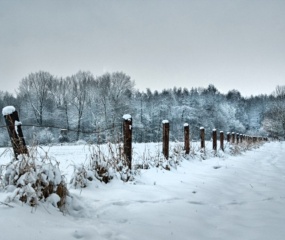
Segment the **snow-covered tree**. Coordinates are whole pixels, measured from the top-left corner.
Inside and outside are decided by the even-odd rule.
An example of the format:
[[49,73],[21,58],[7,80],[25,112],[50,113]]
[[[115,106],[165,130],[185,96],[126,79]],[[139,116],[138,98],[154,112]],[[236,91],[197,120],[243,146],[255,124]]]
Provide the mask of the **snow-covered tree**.
[[272,101],[264,115],[264,119],[262,123],[263,124],[263,128],[268,132],[270,136],[277,137],[285,137],[285,86],[277,86],[274,95],[274,100]]
[[52,100],[53,100],[51,92],[53,84],[55,83],[55,77],[51,75],[51,74],[47,72],[40,71],[35,73],[31,73],[20,82],[19,91],[19,96],[21,100],[27,103],[25,111],[31,111],[37,124],[42,126],[44,121],[50,117],[50,111],[52,107]]

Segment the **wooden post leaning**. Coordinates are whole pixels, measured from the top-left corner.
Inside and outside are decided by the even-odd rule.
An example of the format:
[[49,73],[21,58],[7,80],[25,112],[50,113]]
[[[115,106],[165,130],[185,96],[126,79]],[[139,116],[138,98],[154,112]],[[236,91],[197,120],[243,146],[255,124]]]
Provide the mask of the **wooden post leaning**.
[[6,123],[7,129],[12,145],[15,157],[17,159],[20,154],[29,154],[26,145],[25,141],[21,127],[22,124],[19,119],[18,113],[14,107],[12,106],[8,106],[3,108],[2,113],[4,117]]

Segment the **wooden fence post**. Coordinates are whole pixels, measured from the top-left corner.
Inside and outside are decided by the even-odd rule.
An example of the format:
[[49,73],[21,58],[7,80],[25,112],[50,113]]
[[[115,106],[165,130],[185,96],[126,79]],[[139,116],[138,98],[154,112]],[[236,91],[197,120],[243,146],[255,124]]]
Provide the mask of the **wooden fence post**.
[[242,133],[240,136],[240,143],[244,142],[243,141],[243,139],[244,135]]
[[132,167],[132,118],[130,114],[126,114],[124,115],[123,116],[123,129],[124,141],[123,139],[124,144],[123,148],[124,150],[124,154],[127,161],[128,166],[131,171]]
[[163,127],[163,152],[164,156],[168,161],[169,155],[169,127],[170,129],[169,125],[169,121],[168,120],[164,120],[162,121]]
[[220,148],[223,152],[224,150],[224,135],[223,131],[220,131]]
[[249,143],[252,144],[253,142],[253,138],[254,137],[250,136],[248,138]]
[[239,144],[240,134],[238,132],[236,135],[236,140],[237,144]]
[[235,132],[232,132],[232,142],[234,145],[235,141]]
[[230,143],[230,139],[231,137],[230,132],[227,132],[227,142]]
[[18,155],[23,154],[29,154],[26,145],[25,141],[21,127],[22,123],[20,121],[18,116],[18,112],[16,110],[13,106],[8,106],[3,108],[2,113],[5,119],[6,124],[8,132],[12,145],[15,157],[17,160]]
[[69,141],[68,138],[68,129],[62,129],[61,128],[60,133],[58,140],[59,138],[59,142],[63,143],[64,142],[68,142]]
[[213,150],[216,151],[217,149],[217,133],[216,129],[213,129],[212,133],[213,145]]
[[201,145],[201,149],[205,149],[205,131],[204,127],[200,127],[200,133]]
[[190,152],[190,135],[189,137],[190,133],[189,125],[188,123],[184,123],[184,146],[185,154],[189,154]]

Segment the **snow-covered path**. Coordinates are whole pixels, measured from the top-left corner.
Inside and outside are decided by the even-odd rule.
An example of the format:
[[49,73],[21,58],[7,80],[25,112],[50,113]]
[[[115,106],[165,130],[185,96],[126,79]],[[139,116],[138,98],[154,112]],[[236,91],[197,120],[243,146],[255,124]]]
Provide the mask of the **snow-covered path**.
[[[285,235],[285,158],[285,142],[273,142],[265,144],[259,148],[235,157],[213,158],[202,161],[197,160],[183,161],[182,166],[169,172],[154,168],[142,171],[140,176],[136,177],[135,183],[125,183],[115,180],[108,184],[95,183],[82,191],[78,190],[70,190],[74,197],[73,211],[68,215],[64,216],[51,206],[47,207],[39,206],[35,212],[29,207],[13,203],[14,209],[0,204],[0,240],[29,239],[123,239],[137,240],[152,239],[199,239],[234,239],[283,240]],[[4,199],[6,193],[0,193],[0,202]],[[63,158],[58,155],[59,161]]]

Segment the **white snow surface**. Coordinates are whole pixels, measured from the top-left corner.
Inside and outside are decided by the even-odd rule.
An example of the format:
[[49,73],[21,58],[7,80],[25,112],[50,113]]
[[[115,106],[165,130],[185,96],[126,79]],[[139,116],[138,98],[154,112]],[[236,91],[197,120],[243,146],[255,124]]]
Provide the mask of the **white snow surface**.
[[[145,170],[135,177],[135,181],[126,183],[114,178],[108,185],[95,181],[83,190],[70,188],[73,200],[71,209],[64,215],[54,206],[58,200],[56,195],[52,195],[46,203],[33,208],[18,202],[10,202],[10,207],[3,204],[10,189],[0,191],[0,240],[42,240],[63,239],[116,240],[175,239],[184,240],[225,239],[238,240],[242,239],[251,240],[255,239],[262,240],[283,240],[285,235],[285,173],[285,142],[271,142],[253,150],[245,152],[237,156],[224,155],[203,160],[192,158],[183,160],[181,165],[168,171],[156,168]],[[48,148],[49,154],[57,159],[60,163],[60,168],[66,176],[68,183],[73,170],[71,165],[84,163],[89,153],[88,147],[82,146],[55,146]],[[138,155],[146,151],[155,151],[162,145],[152,144],[134,144],[134,153]],[[1,165],[9,162],[11,153],[7,152],[6,148],[0,148]]]
[[169,120],[163,120],[162,123],[163,124],[169,123]]
[[3,108],[2,111],[2,115],[5,116],[11,114],[16,111],[16,110],[14,106],[7,106]]

